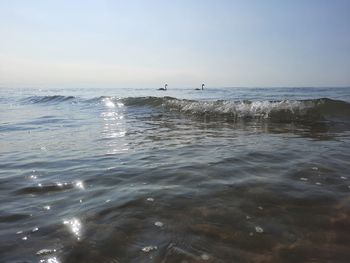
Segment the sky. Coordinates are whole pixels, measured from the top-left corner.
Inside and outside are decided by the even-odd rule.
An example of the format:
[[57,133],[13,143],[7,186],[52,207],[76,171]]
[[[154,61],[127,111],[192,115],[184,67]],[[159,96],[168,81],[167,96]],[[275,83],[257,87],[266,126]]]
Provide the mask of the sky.
[[0,0],[0,86],[47,86],[70,85],[74,86],[157,87],[165,83],[177,87],[186,87],[197,86],[203,82],[212,87],[323,86],[350,86],[350,0],[181,0],[175,1],[161,0],[74,0]]

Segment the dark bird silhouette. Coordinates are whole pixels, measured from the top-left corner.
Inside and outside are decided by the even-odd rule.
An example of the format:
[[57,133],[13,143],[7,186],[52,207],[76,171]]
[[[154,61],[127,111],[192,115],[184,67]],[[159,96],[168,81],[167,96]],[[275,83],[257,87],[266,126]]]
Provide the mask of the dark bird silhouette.
[[205,84],[202,84],[202,88],[201,89],[199,88],[194,89],[196,90],[204,90],[204,88]]
[[157,90],[161,90],[166,91],[167,90],[167,86],[169,85],[165,84],[164,88],[160,88]]

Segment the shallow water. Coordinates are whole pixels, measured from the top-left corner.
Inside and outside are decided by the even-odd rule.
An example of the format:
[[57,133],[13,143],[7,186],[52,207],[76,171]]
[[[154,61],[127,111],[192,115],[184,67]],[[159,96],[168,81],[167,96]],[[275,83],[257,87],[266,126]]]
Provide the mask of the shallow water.
[[350,88],[301,88],[209,89],[198,92],[187,89],[170,89],[166,93],[152,89],[127,90],[123,89],[26,89],[14,90],[2,88],[0,94],[0,262],[294,262],[348,262],[350,241]]

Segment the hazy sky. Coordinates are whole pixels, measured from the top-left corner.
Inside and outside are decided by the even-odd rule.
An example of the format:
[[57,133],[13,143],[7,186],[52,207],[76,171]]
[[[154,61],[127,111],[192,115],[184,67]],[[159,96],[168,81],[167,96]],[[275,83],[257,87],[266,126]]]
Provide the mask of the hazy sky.
[[194,86],[204,82],[209,86],[350,86],[350,0],[344,0],[217,0],[141,1],[125,0],[121,1],[113,0],[64,0],[56,1],[0,0],[0,86],[55,85],[85,85],[129,87],[134,86],[159,86],[165,82],[174,86]]

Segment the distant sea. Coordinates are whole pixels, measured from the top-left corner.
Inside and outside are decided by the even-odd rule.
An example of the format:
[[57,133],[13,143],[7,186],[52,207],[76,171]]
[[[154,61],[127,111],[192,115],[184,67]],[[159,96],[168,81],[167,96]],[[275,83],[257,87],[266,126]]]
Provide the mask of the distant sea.
[[173,88],[169,85],[167,92],[154,89],[74,89],[0,88],[0,262],[111,262],[115,263],[130,262],[178,263],[207,262],[295,263],[304,262],[350,263],[350,88],[220,88],[210,87],[197,91],[192,88]]

